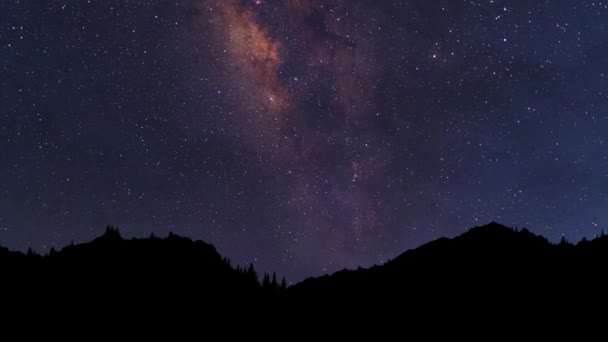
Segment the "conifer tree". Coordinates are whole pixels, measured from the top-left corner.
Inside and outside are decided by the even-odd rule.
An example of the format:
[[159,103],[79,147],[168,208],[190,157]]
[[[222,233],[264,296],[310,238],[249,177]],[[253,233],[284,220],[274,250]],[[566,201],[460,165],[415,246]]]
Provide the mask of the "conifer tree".
[[273,271],[271,286],[273,289],[277,289],[278,287],[278,285],[276,277],[276,273],[274,272]]
[[264,273],[262,285],[264,289],[265,288],[266,289],[270,287],[270,278],[268,273]]

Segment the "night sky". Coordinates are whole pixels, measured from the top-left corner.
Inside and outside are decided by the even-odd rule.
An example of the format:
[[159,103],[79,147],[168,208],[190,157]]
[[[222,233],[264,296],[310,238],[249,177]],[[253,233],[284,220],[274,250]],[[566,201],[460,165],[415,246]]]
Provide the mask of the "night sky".
[[563,234],[572,241],[597,234],[608,222],[608,1],[389,0],[142,0],[64,1],[0,0],[0,244],[12,249],[44,251],[100,236],[108,224],[117,225],[125,237],[163,236],[171,232],[210,242],[235,265],[253,262],[260,271],[275,271],[293,281],[342,269],[379,263],[435,238],[460,234],[470,227],[494,221],[531,230],[557,241]]

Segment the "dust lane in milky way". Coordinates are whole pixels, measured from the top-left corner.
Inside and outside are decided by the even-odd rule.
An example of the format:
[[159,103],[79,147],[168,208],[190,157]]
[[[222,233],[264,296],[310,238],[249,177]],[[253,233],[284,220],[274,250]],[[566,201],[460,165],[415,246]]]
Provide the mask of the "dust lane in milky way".
[[459,234],[466,228],[495,220],[559,239],[563,234],[573,241],[596,233],[606,224],[605,195],[608,190],[608,159],[604,148],[607,117],[608,32],[603,29],[607,8],[600,2],[423,1],[217,0],[66,2],[2,1],[0,14],[0,244],[24,250],[31,246],[42,251],[99,236],[106,224],[118,225],[127,237],[174,232],[210,242],[237,264],[255,263],[262,271],[276,271],[294,281],[347,267],[370,266],[440,236]]
[[[305,246],[304,250],[315,252],[316,247],[306,245],[305,241],[316,235],[315,244],[330,242],[326,248],[342,256],[344,247],[359,244],[361,249],[367,248],[366,244],[358,241],[370,241],[370,234],[377,236],[384,233],[376,227],[376,205],[368,198],[366,182],[381,175],[382,166],[390,160],[390,152],[381,146],[370,146],[374,136],[357,120],[365,120],[376,110],[372,77],[375,59],[373,48],[349,36],[359,34],[346,27],[343,34],[339,28],[312,28],[305,23],[312,10],[312,2],[287,2],[287,22],[277,24],[288,29],[290,35],[271,37],[270,30],[263,27],[264,13],[254,14],[255,10],[236,2],[222,3],[218,25],[227,31],[227,47],[235,61],[234,76],[239,84],[253,95],[245,109],[262,108],[252,112],[255,118],[246,120],[243,135],[254,134],[253,144],[278,159],[276,163],[286,170],[287,176],[280,185],[288,191],[287,208],[297,212],[293,224],[302,226],[298,231],[310,227],[314,231],[292,239],[294,243],[286,243],[286,251],[293,251]],[[330,122],[333,127],[316,127],[308,125],[307,116],[322,109],[323,120]],[[334,181],[319,178],[325,172],[318,167],[330,162]],[[336,205],[339,209],[348,211],[347,216],[337,219],[329,204]],[[319,21],[325,25],[334,23],[339,19],[324,14]],[[315,109],[298,110],[307,107],[306,97],[312,93]],[[323,100],[313,94],[323,92],[332,95]],[[300,76],[291,76],[290,67],[302,71]],[[291,60],[293,65],[283,68],[282,60]],[[339,159],[327,160],[327,154],[335,154]],[[295,35],[295,45],[288,40]],[[363,138],[370,142],[358,141]]]

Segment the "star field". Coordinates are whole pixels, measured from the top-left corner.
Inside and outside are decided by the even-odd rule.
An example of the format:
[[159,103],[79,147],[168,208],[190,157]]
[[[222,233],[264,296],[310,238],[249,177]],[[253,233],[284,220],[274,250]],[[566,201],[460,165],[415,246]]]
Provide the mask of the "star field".
[[177,233],[212,243],[235,264],[254,263],[261,271],[274,271],[294,281],[348,267],[371,266],[440,236],[452,236],[492,220],[532,230],[557,241],[562,235],[573,241],[596,234],[605,226],[608,189],[608,26],[608,1],[382,1],[262,0],[18,1],[0,1],[0,244],[17,250],[32,247],[40,252],[97,237],[108,224],[118,225],[125,236]]

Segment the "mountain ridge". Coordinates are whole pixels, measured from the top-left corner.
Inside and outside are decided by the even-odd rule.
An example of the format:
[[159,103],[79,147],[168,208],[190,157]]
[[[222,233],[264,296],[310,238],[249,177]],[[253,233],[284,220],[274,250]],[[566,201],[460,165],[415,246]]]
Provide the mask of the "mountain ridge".
[[[341,274],[347,272],[354,272],[392,266],[401,262],[404,258],[408,258],[412,254],[420,254],[428,250],[432,251],[454,242],[478,243],[487,246],[496,243],[520,243],[523,238],[528,242],[532,242],[538,246],[561,246],[565,248],[575,248],[582,245],[589,246],[596,245],[605,240],[608,244],[608,236],[601,235],[591,240],[583,239],[575,245],[564,240],[556,244],[551,242],[541,235],[534,234],[525,228],[517,230],[495,222],[491,222],[485,225],[472,227],[461,234],[452,238],[442,237],[428,242],[418,247],[407,250],[395,257],[380,265],[374,265],[368,268],[348,269],[343,269],[330,274],[306,278],[302,282],[312,279],[330,277],[335,274]],[[107,253],[102,247],[110,244],[116,253],[116,246],[123,247],[130,244],[140,244],[165,241],[205,251],[214,261],[227,261],[228,259],[221,256],[213,245],[200,240],[195,240],[172,233],[163,238],[152,235],[147,238],[134,238],[126,239],[122,237],[118,229],[112,226],[108,226],[104,234],[88,242],[84,242],[76,245],[72,243],[59,250],[52,248],[46,255],[40,255],[30,249],[26,253],[11,250],[0,245],[0,263],[4,257],[10,256],[16,258],[29,256],[43,259],[56,257],[62,254],[70,253],[75,250],[99,249]],[[160,252],[168,252],[161,249]],[[184,252],[183,248],[180,253]]]
[[[608,237],[602,235],[592,240],[584,239],[575,245],[564,240],[556,244],[525,229],[517,230],[493,222],[487,225],[475,227],[454,238],[440,238],[405,252],[381,265],[351,270],[345,269],[332,274],[308,278],[288,288],[279,285],[276,277],[265,274],[262,281],[253,267],[234,267],[209,244],[173,234],[160,238],[153,235],[143,239],[123,239],[117,228],[109,227],[103,235],[87,243],[70,245],[42,256],[30,251],[23,253],[0,248],[0,266],[4,280],[0,285],[0,290],[27,295],[39,301],[59,305],[58,300],[80,306],[80,298],[86,298],[99,306],[137,303],[138,307],[149,307],[148,298],[163,307],[176,308],[185,303],[221,307],[228,304],[250,309],[263,305],[285,309],[323,307],[331,303],[347,307],[355,302],[365,306],[377,307],[389,303],[399,303],[422,310],[429,305],[455,307],[464,305],[488,309],[483,298],[491,298],[495,303],[509,307],[516,304],[526,306],[526,299],[547,304],[564,292],[601,290],[608,287],[608,282],[599,271],[608,263]],[[528,289],[544,289],[532,296]]]

